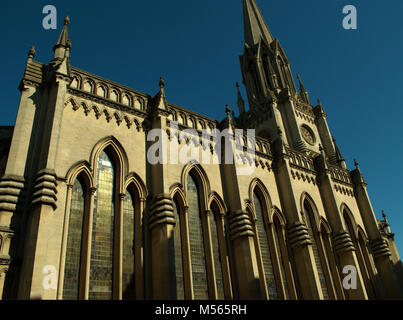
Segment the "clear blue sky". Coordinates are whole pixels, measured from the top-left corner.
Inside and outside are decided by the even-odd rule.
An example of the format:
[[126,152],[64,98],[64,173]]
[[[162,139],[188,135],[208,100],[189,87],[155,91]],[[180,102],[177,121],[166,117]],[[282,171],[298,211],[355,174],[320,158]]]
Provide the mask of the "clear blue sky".
[[[235,81],[242,82],[238,57],[243,51],[242,0],[210,0],[64,1],[3,1],[0,23],[0,38],[2,42],[0,53],[2,75],[0,79],[1,101],[0,125],[14,125],[19,99],[18,85],[23,73],[28,51],[33,44],[36,48],[36,60],[47,63],[52,57],[52,48],[61,30],[64,16],[70,15],[69,35],[72,42],[71,63],[75,66],[146,93],[156,94],[160,75],[165,78],[168,101],[217,119],[223,119],[225,103],[235,109],[236,101]],[[320,98],[328,116],[328,123],[350,168],[354,157],[358,159],[368,185],[368,190],[378,219],[382,208],[387,212],[399,249],[403,255],[403,214],[402,209],[403,187],[403,171],[400,162],[403,157],[402,126],[403,25],[402,20],[403,2],[398,0],[379,1],[371,0],[282,0],[256,0],[273,35],[279,39],[287,54],[294,74],[300,74],[313,102]],[[45,31],[42,27],[42,8],[50,3],[58,9],[58,30]],[[343,6],[354,4],[358,11],[358,31],[347,31],[342,28]]]

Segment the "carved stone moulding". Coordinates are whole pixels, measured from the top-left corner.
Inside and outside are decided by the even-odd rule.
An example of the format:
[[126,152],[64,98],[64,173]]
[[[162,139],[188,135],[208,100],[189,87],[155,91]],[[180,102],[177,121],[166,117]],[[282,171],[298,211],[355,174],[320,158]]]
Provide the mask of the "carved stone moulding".
[[306,226],[306,225],[299,221],[298,221],[288,227],[288,236],[290,243],[291,248],[312,244],[312,242],[309,236],[308,230]]
[[173,202],[169,194],[161,194],[156,196],[155,196],[150,207],[149,229],[152,230],[158,225],[163,224],[168,224],[175,225],[176,223],[174,212]]
[[374,258],[382,257],[383,256],[390,256],[391,254],[389,247],[385,239],[381,238],[377,239],[372,241],[370,241],[370,245]]
[[55,171],[51,169],[43,169],[38,172],[37,177],[34,184],[35,185],[33,191],[31,201],[31,205],[43,204],[44,205],[49,205],[56,209],[57,195],[56,197],[57,191],[57,179]]
[[26,195],[25,188],[25,180],[23,177],[7,175],[0,180],[0,211],[16,212],[20,206],[23,206]]
[[254,233],[251,221],[249,216],[248,213],[241,210],[237,210],[237,211],[231,213],[229,217],[230,240],[234,240],[244,236],[254,236]]
[[350,236],[348,232],[344,231],[333,236],[333,242],[335,250],[338,254],[345,252],[351,251],[355,251],[354,245]]

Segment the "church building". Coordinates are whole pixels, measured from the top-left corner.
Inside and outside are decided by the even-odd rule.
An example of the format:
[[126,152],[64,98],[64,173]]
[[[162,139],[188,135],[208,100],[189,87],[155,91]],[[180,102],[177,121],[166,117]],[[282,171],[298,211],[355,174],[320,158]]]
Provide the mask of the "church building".
[[[248,104],[244,100],[237,85],[239,116],[223,105],[223,119],[216,120],[170,103],[166,97],[169,87],[161,77],[152,96],[119,84],[73,66],[72,46],[68,33],[69,18],[65,17],[63,30],[53,48],[54,57],[48,64],[35,61],[35,47],[29,51],[24,73],[19,86],[21,95],[15,126],[0,127],[0,299],[98,300],[115,299],[250,299],[289,300],[403,299],[402,268],[392,231],[384,213],[382,221],[376,219],[359,164],[349,170],[327,123],[326,107],[319,101],[312,103],[299,75],[295,81],[285,50],[269,30],[255,0],[243,0],[244,42],[240,34],[240,66]],[[202,144],[202,132],[241,132],[242,153],[237,161],[207,164],[194,160],[184,163],[172,162],[172,148],[159,149],[157,157],[169,160],[152,162],[149,155],[157,140],[150,139],[150,132],[162,132],[168,144],[176,144],[179,148],[189,145],[212,158],[217,155],[217,138]],[[243,162],[254,168],[250,174],[238,174]],[[197,134],[191,138],[180,133],[193,129]],[[256,130],[253,137],[247,134],[249,128]],[[247,151],[252,146],[253,158]]]

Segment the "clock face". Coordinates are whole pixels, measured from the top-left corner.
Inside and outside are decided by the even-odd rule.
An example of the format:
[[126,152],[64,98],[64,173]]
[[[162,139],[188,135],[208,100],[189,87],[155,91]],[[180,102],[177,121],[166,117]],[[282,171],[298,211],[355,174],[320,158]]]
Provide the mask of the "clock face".
[[301,126],[301,132],[302,136],[306,142],[310,144],[310,145],[314,145],[316,140],[314,134],[310,128],[305,125]]

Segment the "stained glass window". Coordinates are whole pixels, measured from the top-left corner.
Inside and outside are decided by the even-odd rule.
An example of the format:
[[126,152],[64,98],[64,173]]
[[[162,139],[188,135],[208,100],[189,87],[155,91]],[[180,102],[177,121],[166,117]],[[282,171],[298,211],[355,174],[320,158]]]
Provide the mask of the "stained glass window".
[[181,228],[181,223],[179,211],[179,207],[176,201],[174,201],[174,212],[176,224],[174,230],[174,243],[173,248],[174,252],[173,255],[175,258],[175,263],[176,285],[176,292],[177,296],[176,299],[181,300],[185,299],[184,292],[184,285],[183,262],[182,251]]
[[213,258],[215,270],[215,274],[217,291],[217,298],[221,300],[225,299],[224,294],[224,285],[222,269],[220,254],[220,249],[218,237],[218,226],[216,218],[217,218],[216,214],[209,214],[209,220],[211,235],[213,254]]
[[122,299],[135,299],[135,245],[134,241],[135,235],[134,231],[135,225],[135,214],[134,199],[129,191],[127,191],[123,202],[123,254],[122,261],[123,265],[122,284]]
[[108,155],[104,151],[99,155],[97,174],[97,191],[95,195],[94,206],[92,240],[90,270],[89,298],[96,300],[106,300],[112,298],[113,262],[113,255],[114,215],[114,170],[112,162]]
[[82,236],[84,216],[85,198],[85,189],[79,179],[76,179],[71,192],[71,201],[67,240],[64,275],[63,290],[63,299],[70,300],[74,300],[78,299],[79,291],[79,284],[80,266],[81,256]]
[[189,209],[189,227],[190,249],[191,255],[192,277],[193,281],[194,297],[196,300],[205,299],[209,299],[207,278],[206,263],[204,244],[199,202],[199,194],[197,186],[191,175],[188,175],[187,182],[187,186]]
[[265,226],[264,219],[264,214],[260,198],[256,192],[254,192],[254,204],[256,212],[256,223],[257,235],[260,247],[262,260],[263,264],[264,273],[268,291],[269,297],[272,301],[278,299],[277,291],[270,252],[269,247],[268,239]]
[[309,235],[312,241],[312,248],[317,269],[324,299],[328,301],[329,297],[328,290],[325,277],[322,266],[318,250],[318,247],[315,236],[314,237],[312,226],[312,216],[311,218],[312,213],[310,208],[305,202],[305,210],[307,226]]

